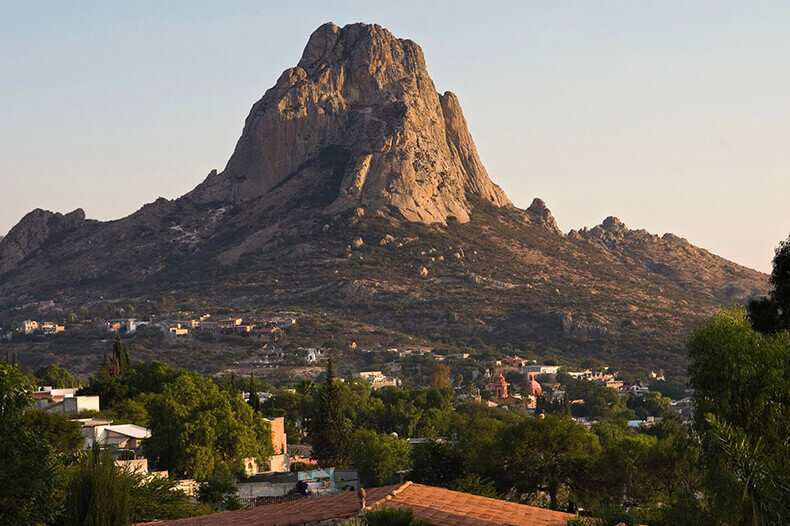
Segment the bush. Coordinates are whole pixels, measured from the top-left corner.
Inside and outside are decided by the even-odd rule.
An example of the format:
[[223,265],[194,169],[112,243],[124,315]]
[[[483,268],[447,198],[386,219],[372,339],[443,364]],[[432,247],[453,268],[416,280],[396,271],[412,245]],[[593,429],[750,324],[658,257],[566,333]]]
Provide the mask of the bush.
[[170,520],[207,514],[213,511],[211,507],[205,504],[195,505],[190,502],[190,498],[182,491],[175,489],[178,483],[172,479],[156,477],[149,478],[143,474],[134,473],[135,483],[130,493],[131,503],[131,519],[134,523],[161,520]]
[[213,509],[217,511],[240,509],[241,505],[237,495],[238,489],[230,477],[217,475],[209,478],[202,482],[198,491],[197,497],[198,501],[208,505]]
[[383,507],[375,510],[367,511],[364,516],[364,520],[368,526],[430,526],[431,522],[425,519],[415,518],[412,510],[407,508],[401,508]]
[[476,474],[470,474],[452,482],[448,487],[451,490],[477,495],[490,498],[501,498],[495,487],[492,481],[483,478]]

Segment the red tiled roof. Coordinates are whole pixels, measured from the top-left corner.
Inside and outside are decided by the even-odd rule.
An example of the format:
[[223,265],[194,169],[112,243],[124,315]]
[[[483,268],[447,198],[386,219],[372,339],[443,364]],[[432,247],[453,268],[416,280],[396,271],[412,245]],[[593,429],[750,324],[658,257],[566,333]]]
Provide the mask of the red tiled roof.
[[[359,500],[355,492],[345,492],[335,495],[301,500],[269,505],[243,510],[233,511],[165,522],[160,524],[170,526],[294,526],[306,523],[336,518],[348,517],[357,513],[359,509]],[[367,489],[368,501],[382,499],[400,486],[398,485]]]
[[372,508],[382,505],[411,508],[416,516],[430,520],[433,526],[492,526],[496,525],[519,526],[563,526],[574,515],[541,508],[429,486],[408,482],[376,503],[372,503],[367,507]]
[[[564,526],[573,515],[565,513],[418,484],[409,482],[399,485],[366,489],[366,510],[381,506],[404,507],[411,508],[416,516],[430,520],[434,526]],[[359,509],[359,500],[355,492],[345,492],[337,495],[281,503],[254,508],[159,523],[168,526],[295,526],[307,523],[355,515]]]

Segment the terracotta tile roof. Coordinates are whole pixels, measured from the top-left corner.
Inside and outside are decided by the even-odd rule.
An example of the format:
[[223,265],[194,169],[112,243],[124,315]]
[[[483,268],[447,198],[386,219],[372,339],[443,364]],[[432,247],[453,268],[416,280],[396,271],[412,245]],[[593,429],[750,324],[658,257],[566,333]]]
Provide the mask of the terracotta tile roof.
[[[293,526],[335,518],[347,517],[357,513],[360,505],[356,492],[344,492],[340,494],[269,505],[243,510],[226,512],[185,519],[164,522],[158,524],[170,526]],[[382,499],[401,486],[394,485],[366,490],[368,502]]]
[[[404,507],[411,508],[416,516],[428,519],[436,526],[564,526],[573,515],[565,513],[423,485],[408,482],[402,485],[367,489],[367,510],[381,506]],[[337,495],[296,501],[258,507],[253,509],[236,511],[160,523],[169,526],[293,526],[335,518],[349,517],[358,513],[359,501],[355,492],[346,492]]]
[[564,526],[573,515],[546,509],[439,488],[408,482],[376,502],[370,502],[368,509],[384,505],[396,507],[410,507],[418,517],[429,519],[434,526],[492,526],[496,525],[531,526]]

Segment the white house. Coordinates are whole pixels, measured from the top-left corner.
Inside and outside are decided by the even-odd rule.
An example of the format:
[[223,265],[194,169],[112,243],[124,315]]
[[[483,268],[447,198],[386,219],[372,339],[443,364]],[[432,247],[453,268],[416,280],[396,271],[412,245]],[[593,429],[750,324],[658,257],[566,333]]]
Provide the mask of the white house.
[[132,424],[126,424],[112,425],[112,420],[92,419],[79,419],[83,426],[82,431],[85,438],[85,448],[92,448],[94,443],[102,446],[108,446],[117,449],[139,449],[141,446],[141,441],[151,436],[150,430],[146,428]]
[[560,366],[556,365],[523,365],[521,368],[522,372],[526,373],[541,374],[546,374],[555,375],[558,373]]

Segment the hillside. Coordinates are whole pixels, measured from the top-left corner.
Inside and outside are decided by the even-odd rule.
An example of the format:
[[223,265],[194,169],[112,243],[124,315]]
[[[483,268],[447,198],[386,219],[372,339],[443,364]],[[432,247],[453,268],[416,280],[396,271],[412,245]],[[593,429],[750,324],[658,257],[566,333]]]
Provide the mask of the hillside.
[[490,179],[479,158],[456,97],[452,93],[438,94],[428,74],[419,45],[396,38],[380,26],[355,24],[341,28],[327,23],[312,35],[297,67],[288,69],[252,108],[232,157],[222,172],[214,171],[190,193],[171,201],[161,198],[123,219],[107,222],[88,220],[81,209],[65,215],[39,210],[29,213],[0,242],[0,300],[4,309],[46,297],[68,306],[95,299],[156,297],[167,293],[203,306],[299,305],[420,336],[448,336],[530,348],[552,349],[569,356],[593,356],[615,364],[682,369],[687,331],[720,305],[766,292],[767,276],[714,255],[670,234],[659,237],[609,218],[594,228],[562,234],[545,204],[537,198],[527,210],[517,209]]

